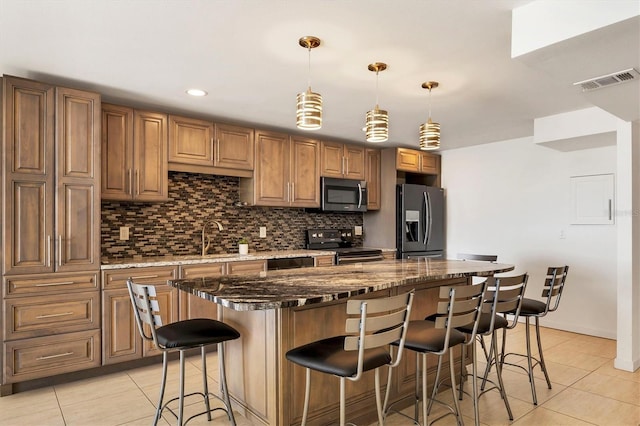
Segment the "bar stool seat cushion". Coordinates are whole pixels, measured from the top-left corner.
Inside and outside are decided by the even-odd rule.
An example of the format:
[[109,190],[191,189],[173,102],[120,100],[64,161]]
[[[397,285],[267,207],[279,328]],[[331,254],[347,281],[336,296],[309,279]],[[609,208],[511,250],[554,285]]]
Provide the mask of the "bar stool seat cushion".
[[546,307],[546,303],[542,301],[536,300],[535,299],[523,298],[522,305],[520,313],[521,316],[532,316],[541,314],[545,311]]
[[211,319],[190,319],[172,323],[159,327],[156,331],[158,339],[158,343],[165,348],[195,347],[203,345],[214,344],[239,338],[240,336],[239,332],[232,327],[222,322]]
[[[446,329],[435,328],[435,322],[424,320],[415,320],[409,322],[407,333],[405,340],[405,348],[418,352],[439,352],[444,349]],[[448,346],[450,348],[462,343],[465,341],[465,335],[457,330],[451,330],[450,340]]]
[[[477,334],[484,334],[489,332],[491,323],[491,313],[482,313],[480,316],[477,330]],[[501,315],[495,315],[494,329],[500,329],[508,327],[508,321]],[[473,330],[473,324],[469,324],[469,325],[456,328],[461,332],[470,334]]]
[[[341,377],[351,377],[356,375],[358,364],[358,350],[345,351],[344,346],[345,336],[336,336],[329,338],[320,340],[292,349],[285,354],[287,359],[306,368]],[[391,363],[391,357],[387,350],[380,348],[372,348],[364,351],[364,357],[363,370],[368,371]]]

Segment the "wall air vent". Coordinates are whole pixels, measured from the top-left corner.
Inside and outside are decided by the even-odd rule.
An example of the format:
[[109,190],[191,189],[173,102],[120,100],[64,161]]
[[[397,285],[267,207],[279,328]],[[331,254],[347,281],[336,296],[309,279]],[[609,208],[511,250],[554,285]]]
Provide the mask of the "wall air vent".
[[583,92],[598,89],[600,88],[623,83],[640,79],[640,73],[633,68],[597,77],[574,83],[572,84],[575,86],[580,86]]

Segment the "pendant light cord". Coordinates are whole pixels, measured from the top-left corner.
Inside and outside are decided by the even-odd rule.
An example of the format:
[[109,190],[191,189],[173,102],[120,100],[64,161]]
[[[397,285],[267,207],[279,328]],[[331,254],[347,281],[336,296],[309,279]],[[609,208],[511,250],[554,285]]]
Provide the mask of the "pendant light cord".
[[378,91],[379,92],[378,88],[379,86],[379,77],[378,79],[379,70],[376,70],[376,109],[378,109],[379,101],[378,97],[379,95]]
[[309,45],[308,50],[308,85],[309,91],[311,88],[311,61],[310,57],[311,53],[311,48]]

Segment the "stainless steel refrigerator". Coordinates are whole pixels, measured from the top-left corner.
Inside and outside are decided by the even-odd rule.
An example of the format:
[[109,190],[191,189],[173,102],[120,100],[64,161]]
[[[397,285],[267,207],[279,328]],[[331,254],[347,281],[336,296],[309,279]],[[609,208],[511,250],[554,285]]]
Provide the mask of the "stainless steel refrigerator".
[[431,257],[444,257],[445,232],[444,223],[444,190],[440,188],[411,184],[397,185],[396,204],[396,245],[398,258]]

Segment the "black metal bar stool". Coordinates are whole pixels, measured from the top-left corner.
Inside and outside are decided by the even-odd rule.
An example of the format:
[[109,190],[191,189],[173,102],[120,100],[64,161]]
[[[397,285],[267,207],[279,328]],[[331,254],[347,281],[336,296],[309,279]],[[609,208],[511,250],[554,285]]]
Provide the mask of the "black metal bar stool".
[[[569,267],[563,266],[561,267],[549,267],[547,270],[547,275],[542,293],[543,301],[539,300],[524,298],[522,304],[519,316],[525,318],[526,348],[527,354],[510,353],[504,354],[501,358],[501,363],[511,365],[523,369],[528,373],[532,394],[533,404],[537,406],[537,398],[533,370],[535,366],[539,365],[544,374],[547,383],[548,389],[552,389],[551,383],[544,360],[539,325],[539,319],[548,313],[557,310],[563,291]],[[530,318],[534,318],[539,359],[537,359],[531,355],[530,334]],[[520,365],[505,362],[506,356],[515,355],[527,358],[527,368]],[[505,347],[506,339],[506,330],[503,330],[503,348]]]
[[[211,319],[192,319],[174,322],[166,325],[162,325],[159,304],[157,300],[155,286],[135,284],[130,277],[127,284],[139,332],[143,339],[153,341],[154,345],[162,352],[163,358],[162,379],[159,400],[153,425],[157,425],[162,412],[166,408],[177,418],[179,426],[185,424],[197,416],[205,414],[210,422],[211,418],[211,411],[222,410],[226,412],[232,425],[236,425],[227,387],[224,357],[223,342],[239,338],[240,334],[233,328],[219,321]],[[201,351],[203,382],[203,392],[196,392],[185,395],[184,391],[185,367],[185,351],[199,347]],[[163,404],[168,365],[168,353],[179,350],[180,374],[180,383],[179,396],[170,400]],[[217,343],[221,392],[221,396],[209,393],[206,366],[206,346]],[[183,423],[184,397],[200,394],[204,400],[206,410],[190,417]],[[225,408],[220,407],[211,409],[209,399],[209,394],[224,402]],[[167,405],[175,400],[179,400],[178,414],[174,413]],[[144,324],[148,325],[149,331],[145,330]]]
[[[336,336],[316,341],[290,350],[285,354],[288,360],[305,368],[306,379],[304,409],[301,424],[305,425],[307,420],[309,405],[311,370],[334,375],[340,378],[340,426],[345,425],[345,380],[357,381],[361,378],[364,371],[375,370],[375,385],[376,403],[379,423],[383,425],[383,414],[380,390],[379,368],[386,365],[392,367],[397,366],[401,360],[406,332],[414,294],[413,290],[407,293],[395,296],[372,299],[348,300],[346,308],[347,318],[345,328],[348,335]],[[389,348],[391,343],[398,341],[399,346],[395,359]]]

